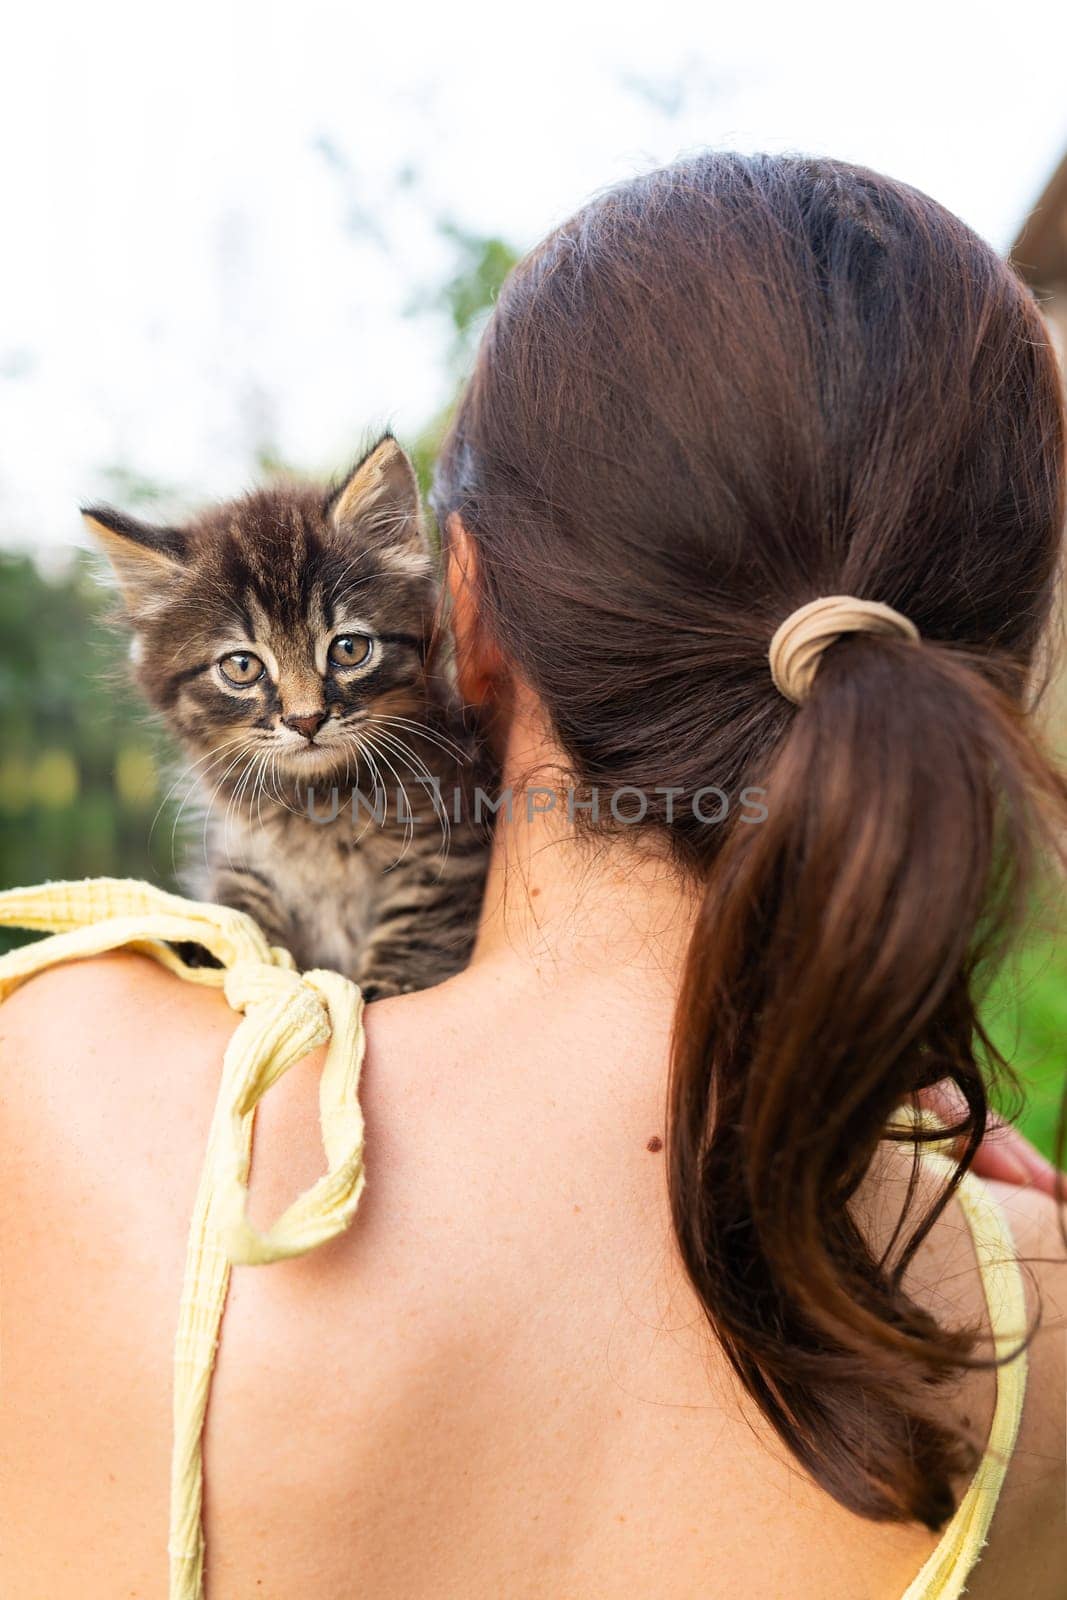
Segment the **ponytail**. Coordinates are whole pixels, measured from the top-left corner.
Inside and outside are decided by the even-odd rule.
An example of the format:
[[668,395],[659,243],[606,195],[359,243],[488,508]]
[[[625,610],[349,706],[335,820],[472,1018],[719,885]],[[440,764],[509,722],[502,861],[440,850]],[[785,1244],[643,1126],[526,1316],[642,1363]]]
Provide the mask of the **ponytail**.
[[[961,651],[856,633],[829,648],[807,701],[796,710],[766,774],[768,817],[760,826],[739,827],[714,864],[690,949],[676,1027],[669,1114],[669,1177],[674,1224],[689,1277],[742,1384],[798,1460],[836,1500],[862,1516],[941,1526],[954,1510],[953,1476],[973,1465],[974,1446],[929,1414],[930,1386],[968,1366],[993,1364],[975,1353],[976,1333],[943,1328],[903,1287],[903,1273],[971,1160],[986,1128],[987,1102],[980,1053],[992,1053],[976,1012],[976,982],[1023,907],[1036,835],[1067,814],[1067,787],[1037,751],[1022,723],[1017,683],[994,684]],[[965,1148],[952,1181],[890,1259],[877,1258],[849,1207],[899,1106],[928,1084],[953,1081],[966,1102]]]

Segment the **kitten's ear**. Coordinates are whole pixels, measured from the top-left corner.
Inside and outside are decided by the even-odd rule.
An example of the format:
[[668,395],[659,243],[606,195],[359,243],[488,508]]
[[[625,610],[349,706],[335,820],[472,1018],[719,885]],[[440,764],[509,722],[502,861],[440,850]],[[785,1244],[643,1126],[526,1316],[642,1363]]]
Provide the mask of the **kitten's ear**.
[[419,487],[411,461],[394,438],[387,434],[373,447],[329,498],[327,508],[332,523],[340,532],[359,536],[362,541],[384,548],[426,554],[428,549],[423,525]]
[[186,539],[180,530],[151,526],[105,506],[82,507],[82,515],[87,526],[110,561],[129,611],[134,618],[150,610],[163,597],[182,568],[186,554]]

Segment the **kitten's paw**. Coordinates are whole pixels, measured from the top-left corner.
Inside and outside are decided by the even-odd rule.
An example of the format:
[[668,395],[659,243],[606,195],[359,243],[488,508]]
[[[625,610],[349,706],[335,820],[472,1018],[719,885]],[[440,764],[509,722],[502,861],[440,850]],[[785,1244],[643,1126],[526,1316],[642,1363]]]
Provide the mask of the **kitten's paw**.
[[384,979],[372,979],[358,984],[365,1002],[369,1003],[373,1001],[397,996],[414,992],[417,988],[416,983]]

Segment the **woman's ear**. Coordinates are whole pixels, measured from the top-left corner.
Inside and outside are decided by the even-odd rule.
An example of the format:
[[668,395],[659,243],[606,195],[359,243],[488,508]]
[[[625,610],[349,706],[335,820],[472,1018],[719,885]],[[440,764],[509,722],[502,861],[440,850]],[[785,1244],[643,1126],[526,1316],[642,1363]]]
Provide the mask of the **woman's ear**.
[[494,643],[488,638],[479,613],[477,557],[473,542],[457,514],[453,513],[446,523],[446,576],[451,602],[451,617],[456,646],[456,664],[460,693],[468,704],[483,707],[496,698],[507,676],[502,656]]

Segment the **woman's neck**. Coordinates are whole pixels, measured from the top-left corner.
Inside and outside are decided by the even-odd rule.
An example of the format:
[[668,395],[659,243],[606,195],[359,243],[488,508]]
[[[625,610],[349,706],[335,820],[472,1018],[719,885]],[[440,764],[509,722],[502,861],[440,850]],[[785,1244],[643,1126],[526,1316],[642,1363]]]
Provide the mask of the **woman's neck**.
[[524,968],[530,983],[555,987],[570,980],[604,979],[632,986],[635,979],[659,992],[676,992],[700,894],[644,829],[622,827],[612,833],[581,828],[578,805],[568,814],[566,762],[559,748],[539,731],[537,718],[520,702],[509,729],[503,763],[504,805],[498,814],[483,910],[471,967],[506,964]]

